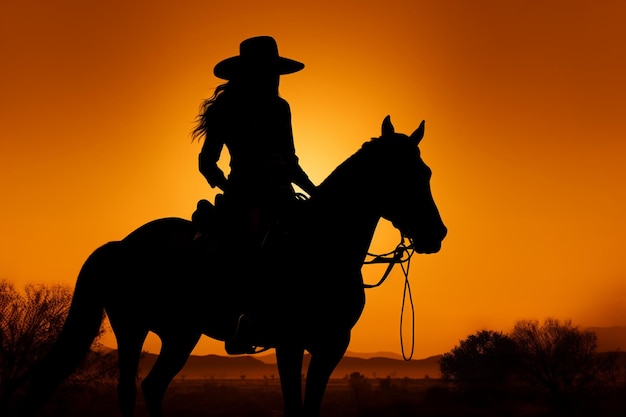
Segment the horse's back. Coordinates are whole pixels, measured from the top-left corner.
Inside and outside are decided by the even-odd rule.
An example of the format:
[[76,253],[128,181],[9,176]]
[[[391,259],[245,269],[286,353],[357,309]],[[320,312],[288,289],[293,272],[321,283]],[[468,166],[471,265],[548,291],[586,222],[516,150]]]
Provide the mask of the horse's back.
[[126,236],[121,241],[130,244],[135,244],[153,246],[161,245],[165,243],[170,244],[180,244],[190,242],[195,235],[195,231],[191,221],[180,218],[170,217],[153,220],[141,226]]

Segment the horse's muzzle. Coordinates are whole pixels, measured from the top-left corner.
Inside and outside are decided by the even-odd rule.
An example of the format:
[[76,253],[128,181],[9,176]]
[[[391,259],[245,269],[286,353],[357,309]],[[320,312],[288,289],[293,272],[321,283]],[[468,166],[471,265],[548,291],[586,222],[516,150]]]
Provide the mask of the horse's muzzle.
[[430,230],[427,232],[422,232],[417,235],[417,237],[409,238],[412,247],[418,254],[431,254],[439,252],[441,249],[443,240],[444,240],[447,234],[447,228],[442,224],[435,230]]

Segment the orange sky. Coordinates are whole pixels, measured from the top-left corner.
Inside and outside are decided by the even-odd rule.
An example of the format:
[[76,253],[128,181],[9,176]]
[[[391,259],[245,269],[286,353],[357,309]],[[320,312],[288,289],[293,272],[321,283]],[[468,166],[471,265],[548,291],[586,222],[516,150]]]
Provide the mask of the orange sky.
[[[385,115],[390,114],[398,132],[411,133],[424,118],[427,132],[421,146],[423,157],[433,170],[432,191],[449,231],[440,254],[417,256],[412,261],[411,282],[415,305],[415,356],[419,358],[448,351],[463,337],[480,329],[509,331],[517,319],[554,317],[585,326],[626,325],[626,265],[623,242],[626,232],[626,76],[626,3],[622,1],[360,1],[300,1],[296,2],[118,1],[43,1],[4,2],[0,7],[0,185],[0,276],[20,286],[28,281],[73,283],[85,258],[105,241],[119,239],[149,220],[167,216],[190,217],[197,200],[214,194],[197,170],[198,144],[189,138],[199,104],[219,82],[211,72],[218,60],[237,54],[240,40],[265,33],[276,37],[281,54],[305,62],[305,71],[281,78],[281,93],[291,104],[296,145],[302,165],[316,183],[378,131]],[[382,288],[368,290],[364,316],[354,329],[350,351],[400,351],[399,324],[403,280],[396,271]],[[375,236],[373,251],[388,251],[397,243],[398,234],[384,222]],[[222,345],[202,340],[195,353],[223,353]],[[364,267],[365,277],[374,282],[379,271]]]

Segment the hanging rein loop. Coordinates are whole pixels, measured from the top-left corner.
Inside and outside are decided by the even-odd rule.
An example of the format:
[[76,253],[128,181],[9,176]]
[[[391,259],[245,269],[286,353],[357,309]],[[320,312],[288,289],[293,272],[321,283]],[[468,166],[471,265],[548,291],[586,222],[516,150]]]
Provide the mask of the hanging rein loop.
[[[388,264],[387,268],[377,283],[373,284],[363,284],[366,289],[378,287],[386,280],[395,265],[399,264],[402,269],[404,277],[404,285],[402,303],[400,318],[400,341],[403,359],[408,362],[413,356],[415,343],[415,312],[409,280],[409,273],[411,257],[414,253],[414,248],[406,243],[408,239],[403,235],[401,235],[401,241],[393,251],[383,254],[378,255],[367,253],[372,259],[364,261],[364,264]],[[407,298],[408,296],[411,314],[411,347],[410,352],[407,356],[404,346],[404,338],[402,333],[405,308]]]
[[401,264],[410,263],[410,259],[414,252],[412,246],[406,246],[407,237],[401,235],[401,241],[393,251],[378,255],[367,252],[367,256],[373,258],[370,260],[365,260],[363,264],[380,264],[387,263],[388,265],[382,276],[376,284],[364,284],[364,288],[374,288],[380,286],[386,280],[394,266],[397,264]]

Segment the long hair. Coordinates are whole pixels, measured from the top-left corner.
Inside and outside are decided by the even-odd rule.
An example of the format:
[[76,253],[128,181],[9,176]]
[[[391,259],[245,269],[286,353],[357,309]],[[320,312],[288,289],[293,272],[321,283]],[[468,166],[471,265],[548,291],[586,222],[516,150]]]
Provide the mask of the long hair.
[[207,111],[219,98],[229,87],[230,81],[220,85],[216,87],[211,97],[208,98],[202,101],[199,112],[198,116],[196,118],[196,125],[192,132],[192,141],[200,137],[205,136],[208,126],[209,121],[208,120]]
[[199,137],[206,136],[209,125],[209,120],[208,109],[219,100],[238,101],[243,100],[247,100],[255,96],[280,96],[278,91],[279,75],[270,74],[272,77],[236,77],[216,87],[211,97],[203,101],[200,106],[200,110],[196,120],[196,126],[192,132],[192,141]]

